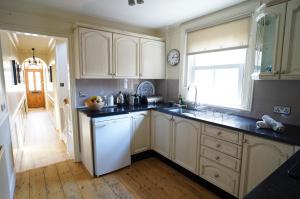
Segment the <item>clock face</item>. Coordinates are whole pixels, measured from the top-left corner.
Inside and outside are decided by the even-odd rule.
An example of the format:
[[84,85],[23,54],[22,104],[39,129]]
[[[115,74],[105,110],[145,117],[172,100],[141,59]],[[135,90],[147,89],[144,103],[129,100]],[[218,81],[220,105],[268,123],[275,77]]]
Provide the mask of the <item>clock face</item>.
[[168,63],[172,66],[174,66],[178,64],[180,60],[180,52],[178,50],[174,49],[173,49],[169,51],[167,58]]

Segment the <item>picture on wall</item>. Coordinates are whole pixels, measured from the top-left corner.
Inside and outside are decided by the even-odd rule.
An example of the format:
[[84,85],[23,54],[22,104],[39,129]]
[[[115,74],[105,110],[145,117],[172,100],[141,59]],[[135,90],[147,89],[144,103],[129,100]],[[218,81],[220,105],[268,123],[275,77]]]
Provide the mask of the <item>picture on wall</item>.
[[12,60],[12,71],[13,83],[12,81],[13,85],[17,85],[18,83],[18,77],[17,73],[18,69],[17,70],[18,66],[16,65],[18,65],[16,61],[14,60]]
[[52,68],[52,66],[50,66],[48,67],[49,77],[49,82],[53,82]]

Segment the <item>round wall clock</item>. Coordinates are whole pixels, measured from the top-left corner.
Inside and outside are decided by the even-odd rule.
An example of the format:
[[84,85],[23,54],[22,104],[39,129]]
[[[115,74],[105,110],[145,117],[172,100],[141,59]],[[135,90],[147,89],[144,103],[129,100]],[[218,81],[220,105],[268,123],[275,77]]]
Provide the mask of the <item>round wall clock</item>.
[[180,61],[180,54],[179,50],[175,49],[171,49],[173,50],[170,50],[167,56],[167,60],[170,65],[172,66],[176,66]]

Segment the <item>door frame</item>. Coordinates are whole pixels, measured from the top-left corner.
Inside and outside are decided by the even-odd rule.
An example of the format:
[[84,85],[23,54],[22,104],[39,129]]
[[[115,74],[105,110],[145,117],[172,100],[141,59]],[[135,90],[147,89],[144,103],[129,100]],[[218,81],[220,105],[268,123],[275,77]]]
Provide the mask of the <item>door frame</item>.
[[70,102],[72,113],[72,129],[73,133],[74,153],[74,159],[77,163],[81,161],[80,154],[79,135],[78,122],[78,118],[75,98],[76,100],[76,89],[75,85],[76,71],[75,62],[76,64],[76,59],[75,52],[76,54],[76,49],[74,49],[74,35],[72,31],[68,32],[56,32],[55,28],[54,28],[50,31],[51,30],[46,30],[42,27],[37,27],[33,28],[29,25],[18,25],[11,23],[1,23],[0,21],[0,30],[4,31],[15,32],[21,32],[26,33],[43,35],[52,37],[56,37],[60,38],[67,39],[68,47],[69,74],[70,96]]
[[[28,98],[29,98],[28,96],[30,92],[28,86],[28,78],[27,71],[30,72],[40,72],[41,76],[41,81],[42,79],[41,85],[42,83],[41,88],[43,90],[41,90],[43,97],[42,95],[43,99],[43,106],[41,106],[45,108],[46,103],[44,102],[46,101],[45,98],[45,89],[44,85],[45,87],[44,78],[44,70],[43,68],[37,69],[25,69],[27,68],[24,69],[25,83],[26,92],[27,104],[28,108],[42,108],[40,107],[29,107]],[[35,77],[34,78],[35,80]],[[35,83],[36,85],[36,82]]]

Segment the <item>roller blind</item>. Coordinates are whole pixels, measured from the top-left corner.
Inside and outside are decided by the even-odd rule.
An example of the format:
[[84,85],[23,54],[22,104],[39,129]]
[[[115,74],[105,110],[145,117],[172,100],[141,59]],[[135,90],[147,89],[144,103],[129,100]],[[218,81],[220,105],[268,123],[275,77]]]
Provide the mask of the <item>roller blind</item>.
[[187,38],[187,53],[190,54],[216,50],[232,48],[247,46],[249,37],[250,27],[250,18],[246,18],[234,21],[211,27],[195,31],[188,33]]

